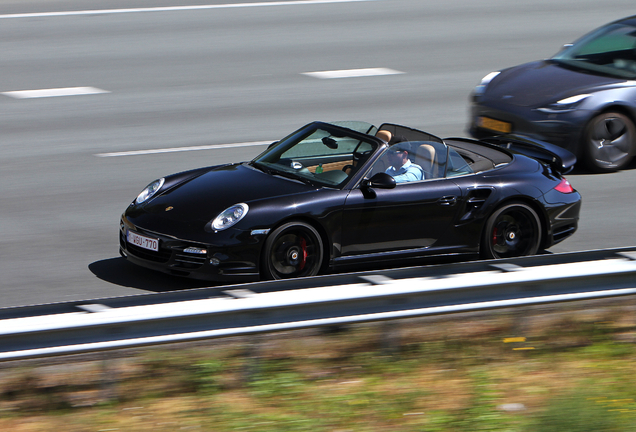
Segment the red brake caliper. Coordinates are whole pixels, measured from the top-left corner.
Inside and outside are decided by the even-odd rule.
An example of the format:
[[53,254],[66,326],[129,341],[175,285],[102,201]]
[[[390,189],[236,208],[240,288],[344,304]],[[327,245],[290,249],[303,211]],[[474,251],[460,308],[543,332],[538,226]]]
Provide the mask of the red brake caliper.
[[497,230],[496,226],[493,231],[492,244],[495,245],[497,244]]
[[303,270],[307,260],[307,255],[308,257],[307,251],[306,242],[304,238],[301,238],[300,247],[301,245],[302,253],[302,259],[299,265],[299,270]]

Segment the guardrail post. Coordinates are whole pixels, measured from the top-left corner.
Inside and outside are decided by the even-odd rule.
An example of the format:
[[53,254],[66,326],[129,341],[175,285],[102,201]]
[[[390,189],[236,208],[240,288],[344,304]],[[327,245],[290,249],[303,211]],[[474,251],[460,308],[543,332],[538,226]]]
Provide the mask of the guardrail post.
[[260,359],[261,339],[261,335],[257,334],[254,334],[247,337],[247,345],[245,351],[245,361],[242,373],[242,379],[243,383],[249,383],[256,377],[260,369]]
[[523,337],[527,334],[528,328],[528,318],[531,314],[530,308],[526,307],[520,307],[516,308],[512,311],[513,316],[512,319],[513,320],[511,328],[512,332],[511,337]]
[[118,395],[116,386],[117,384],[117,373],[116,368],[112,364],[112,360],[108,358],[108,352],[102,353],[101,366],[101,380],[100,399],[105,402],[115,401],[118,400]]
[[381,325],[380,333],[381,343],[381,351],[386,355],[392,355],[398,352],[400,344],[400,333],[397,321],[384,321]]

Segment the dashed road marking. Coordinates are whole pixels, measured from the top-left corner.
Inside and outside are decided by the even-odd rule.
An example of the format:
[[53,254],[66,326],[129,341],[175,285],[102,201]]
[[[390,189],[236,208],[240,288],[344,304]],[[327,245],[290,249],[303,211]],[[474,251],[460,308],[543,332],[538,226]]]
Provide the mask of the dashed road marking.
[[93,87],[70,87],[66,88],[57,88],[47,89],[31,90],[11,91],[3,92],[0,94],[16,99],[42,98],[55,97],[72,96],[111,93],[108,91]]
[[363,69],[333,70],[329,71],[306,72],[302,74],[308,76],[320,79],[328,79],[347,78],[362,77],[377,76],[390,75],[403,74],[403,72],[388,68],[365,68]]

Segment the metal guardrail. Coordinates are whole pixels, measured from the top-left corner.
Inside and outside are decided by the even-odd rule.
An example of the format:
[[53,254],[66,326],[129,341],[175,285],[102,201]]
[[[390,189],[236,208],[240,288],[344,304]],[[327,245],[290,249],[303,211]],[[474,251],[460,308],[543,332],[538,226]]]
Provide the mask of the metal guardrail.
[[[512,264],[528,268],[548,265],[600,260],[615,257],[619,254],[636,252],[636,246],[622,248],[593,250],[569,253],[548,254],[501,260],[460,262],[452,261],[448,264],[442,264],[370,271],[353,273],[339,274],[300,279],[261,282],[249,284],[249,289],[256,293],[261,293],[338,285],[354,284],[360,282],[360,277],[379,275],[383,275],[396,280],[421,277],[438,277],[491,270],[493,265]],[[11,318],[18,318],[76,312],[82,309],[84,305],[97,303],[112,308],[146,305],[211,298],[217,296],[225,296],[224,291],[247,286],[245,285],[226,285],[220,286],[156,293],[147,293],[124,296],[21,306],[15,307],[0,308],[0,321]]]
[[0,310],[0,361],[80,353],[322,326],[406,318],[636,294],[636,247],[569,254],[556,254],[507,260],[485,261],[374,272],[369,272],[277,282],[228,286],[141,296],[135,296]]

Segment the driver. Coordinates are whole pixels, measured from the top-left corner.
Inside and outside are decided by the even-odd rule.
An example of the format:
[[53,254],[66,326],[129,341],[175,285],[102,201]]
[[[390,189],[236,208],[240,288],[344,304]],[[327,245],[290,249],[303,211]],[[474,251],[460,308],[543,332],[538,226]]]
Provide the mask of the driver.
[[388,160],[391,166],[388,167],[385,172],[393,177],[397,183],[422,180],[424,176],[423,173],[423,169],[418,165],[413,163],[409,160],[408,155],[411,150],[410,144],[406,141],[402,141],[390,147],[388,151]]

